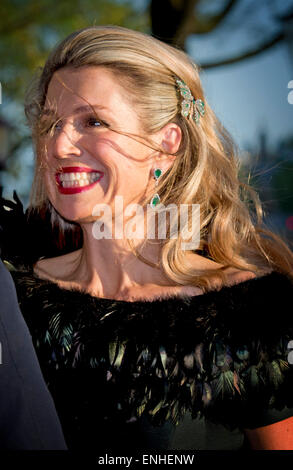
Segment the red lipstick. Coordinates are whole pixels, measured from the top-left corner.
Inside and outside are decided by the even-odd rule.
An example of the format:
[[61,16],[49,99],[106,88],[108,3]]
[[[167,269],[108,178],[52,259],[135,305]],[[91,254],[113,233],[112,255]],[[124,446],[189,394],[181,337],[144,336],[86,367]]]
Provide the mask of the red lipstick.
[[[92,188],[95,184],[99,182],[104,175],[104,172],[86,167],[70,166],[66,167],[63,167],[62,170],[56,173],[55,177],[57,184],[58,191],[62,194],[74,194],[82,192]],[[62,176],[69,173],[75,173],[75,177],[69,178]],[[90,176],[86,176],[83,174],[95,174],[95,177]],[[84,184],[87,182],[89,184]]]

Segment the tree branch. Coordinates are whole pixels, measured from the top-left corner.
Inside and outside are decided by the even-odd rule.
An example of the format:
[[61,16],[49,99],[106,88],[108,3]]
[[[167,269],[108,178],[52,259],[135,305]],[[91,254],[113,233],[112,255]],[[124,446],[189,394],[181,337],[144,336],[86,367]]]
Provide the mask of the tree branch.
[[174,35],[174,44],[184,49],[185,42],[187,37],[191,34],[205,34],[210,32],[215,29],[218,25],[225,17],[236,4],[240,0],[229,0],[226,5],[221,12],[215,15],[203,16],[197,16],[195,9],[195,7],[199,0],[187,0],[184,3],[184,7],[182,11],[183,16],[181,21]]
[[183,20],[179,26],[177,32],[175,36],[174,43],[184,48],[184,44],[187,37],[191,34],[205,34],[210,32],[214,30],[236,5],[239,0],[229,0],[223,10],[219,14],[207,16],[196,16],[196,12],[194,11],[194,7],[197,2],[191,0],[187,6],[184,15]]
[[262,44],[256,48],[241,54],[237,56],[226,59],[219,61],[199,64],[201,69],[208,69],[236,63],[246,59],[254,56],[264,51],[269,49],[285,38],[284,32],[280,32],[267,42]]

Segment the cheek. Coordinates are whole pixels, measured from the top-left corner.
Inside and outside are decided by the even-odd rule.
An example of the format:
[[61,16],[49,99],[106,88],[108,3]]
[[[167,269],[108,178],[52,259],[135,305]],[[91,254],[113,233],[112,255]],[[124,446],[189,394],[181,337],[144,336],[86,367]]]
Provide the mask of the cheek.
[[150,163],[142,152],[141,146],[132,146],[128,145],[127,150],[123,150],[120,142],[106,141],[104,139],[91,148],[91,155],[96,158],[108,173],[109,179],[115,179],[116,176],[120,187],[120,183],[126,182],[129,192],[133,186],[142,185],[146,185],[148,181],[150,172]]
[[50,190],[56,186],[55,181],[55,176],[50,170],[46,170],[43,178],[44,184],[47,190]]
[[55,179],[55,174],[47,170],[44,174],[43,177],[42,182],[44,186],[47,196],[51,203],[54,205],[56,201],[56,197],[58,193],[56,180]]
[[98,160],[110,167],[116,167],[130,169],[133,167],[147,169],[150,165],[148,158],[149,154],[142,145],[136,142],[132,142],[131,139],[124,136],[120,136],[116,139],[101,138],[90,146],[87,147],[88,152]]
[[148,173],[145,169],[129,168],[129,172],[122,171],[119,175],[119,187],[116,194],[124,195],[125,201],[134,202],[140,199],[143,194],[148,190],[149,180]]

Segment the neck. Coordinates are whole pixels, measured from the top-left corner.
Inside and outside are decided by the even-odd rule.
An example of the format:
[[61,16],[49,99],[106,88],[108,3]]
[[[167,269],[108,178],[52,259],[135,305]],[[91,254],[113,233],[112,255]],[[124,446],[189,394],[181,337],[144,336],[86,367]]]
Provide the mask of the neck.
[[141,239],[134,239],[130,240],[141,255],[157,267],[146,264],[133,253],[127,239],[95,239],[92,233],[93,224],[82,224],[83,238],[83,246],[77,253],[74,263],[72,275],[75,281],[84,284],[89,290],[93,290],[101,296],[112,298],[121,295],[126,295],[131,291],[147,285],[170,285],[170,283],[164,274],[159,262],[161,249],[161,245],[153,240],[144,244]]

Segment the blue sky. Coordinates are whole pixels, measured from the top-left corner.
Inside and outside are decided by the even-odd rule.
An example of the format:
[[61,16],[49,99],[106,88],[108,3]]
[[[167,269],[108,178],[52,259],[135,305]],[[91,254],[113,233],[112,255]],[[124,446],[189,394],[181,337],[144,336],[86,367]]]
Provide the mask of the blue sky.
[[280,44],[273,49],[241,63],[202,72],[202,81],[207,99],[209,103],[240,146],[244,149],[248,144],[252,146],[257,142],[259,131],[264,130],[267,134],[269,144],[274,145],[280,139],[293,133],[293,105],[288,103],[288,82],[293,79],[293,68],[290,63],[287,49],[285,44]]
[[[201,77],[207,100],[241,148],[254,147],[257,143],[259,133],[264,130],[267,134],[269,145],[274,146],[278,140],[293,134],[293,105],[288,103],[288,82],[293,79],[293,55],[291,59],[287,42],[281,42],[272,48],[251,58],[234,64],[203,70]],[[211,33],[203,36],[193,35],[187,40],[187,53],[200,65],[207,62],[212,62],[238,55],[239,51],[245,51],[254,47],[259,42],[264,41],[281,28],[272,16],[280,2],[253,2],[249,0],[242,0],[222,24]],[[283,11],[289,2],[282,1]],[[268,6],[274,6],[274,10]]]

